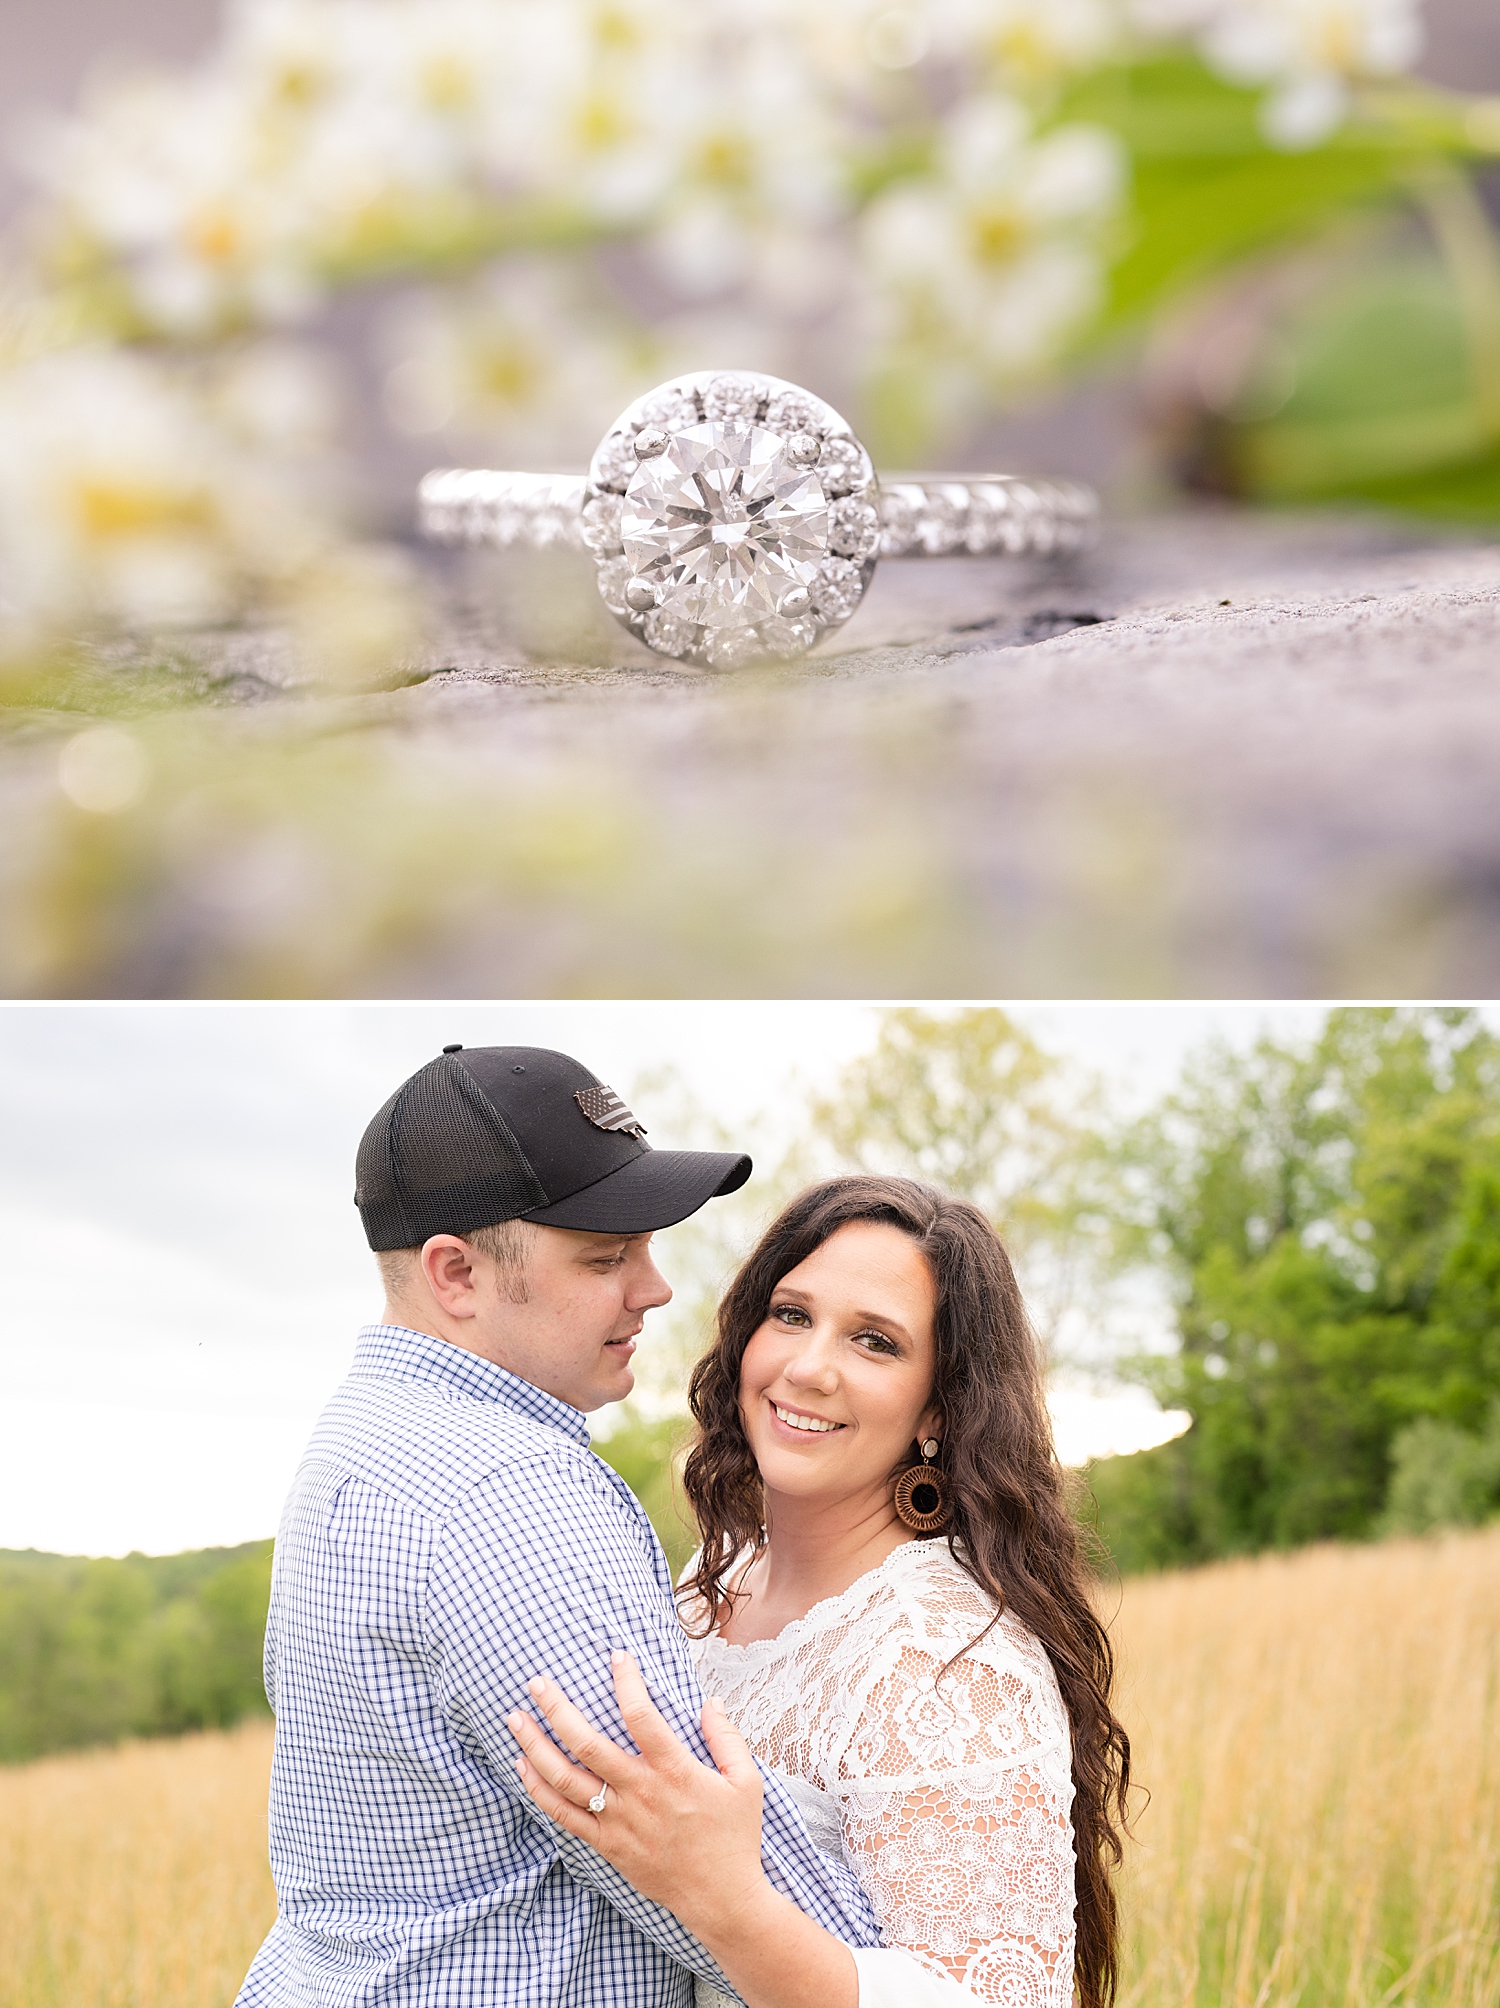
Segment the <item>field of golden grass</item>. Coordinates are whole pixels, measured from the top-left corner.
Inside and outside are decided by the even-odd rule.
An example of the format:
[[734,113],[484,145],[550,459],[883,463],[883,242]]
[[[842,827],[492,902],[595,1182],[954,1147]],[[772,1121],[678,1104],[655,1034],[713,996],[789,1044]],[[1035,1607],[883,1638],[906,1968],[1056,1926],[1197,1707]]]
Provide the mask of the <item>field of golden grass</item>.
[[5,2008],[227,2008],[274,1914],[275,1899],[266,1863],[266,1795],[271,1746],[271,1726],[258,1721],[234,1730],[50,1758],[0,1771],[0,2003]]
[[1123,1890],[1128,1947],[1122,2008],[1496,2008],[1500,2001],[1500,1527],[1483,1532],[1357,1548],[1331,1546],[1126,1583],[1115,1634],[1123,1665],[1119,1709],[1134,1738],[1137,1774],[1150,1793]]
[[[1122,1891],[1128,1935],[1122,2008],[1496,2008],[1500,2001],[1500,1528],[1428,1542],[1323,1549],[1127,1583],[1114,1629],[1122,1657],[1121,1709],[1135,1741],[1138,1776],[1150,1791]],[[275,1908],[264,1858],[269,1729],[260,1723],[231,1732],[51,1759],[0,1772],[0,2008],[226,2008]]]

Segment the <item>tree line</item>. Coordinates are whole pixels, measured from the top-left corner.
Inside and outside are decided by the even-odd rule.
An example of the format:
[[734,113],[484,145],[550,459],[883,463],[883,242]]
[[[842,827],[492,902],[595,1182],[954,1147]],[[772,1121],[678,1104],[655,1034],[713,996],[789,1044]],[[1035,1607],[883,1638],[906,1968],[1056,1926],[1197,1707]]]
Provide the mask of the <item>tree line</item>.
[[224,1726],[267,1709],[262,1681],[261,1653],[269,1588],[272,1542],[265,1540],[236,1547],[207,1549],[168,1557],[76,1558],[29,1551],[0,1551],[0,1761],[11,1762],[54,1751],[125,1738]]
[[[1193,1419],[1187,1433],[1156,1450],[1096,1461],[1078,1478],[1077,1501],[1104,1569],[1152,1570],[1326,1539],[1354,1540],[1479,1522],[1500,1511],[1500,1040],[1475,1010],[1355,1008],[1331,1011],[1315,1039],[1212,1046],[1193,1057],[1177,1090],[1145,1118],[1119,1118],[1097,1088],[998,1009],[987,1007],[940,1015],[912,1009],[884,1013],[876,1042],[808,1112],[804,1134],[748,1188],[677,1231],[672,1253],[683,1347],[700,1347],[723,1274],[780,1196],[827,1170],[876,1169],[932,1179],[980,1204],[1011,1246],[1044,1344],[1058,1369],[1141,1386]],[[109,1739],[223,1725],[265,1708],[259,1661],[272,1547],[269,1541],[172,1557],[106,1561],[0,1552],[0,1761]],[[684,1423],[636,1409],[596,1445],[642,1497],[676,1565],[693,1539],[674,1478]],[[1110,1305],[1145,1273],[1171,1325],[1150,1344],[1121,1348]],[[685,1354],[657,1393],[681,1394]]]

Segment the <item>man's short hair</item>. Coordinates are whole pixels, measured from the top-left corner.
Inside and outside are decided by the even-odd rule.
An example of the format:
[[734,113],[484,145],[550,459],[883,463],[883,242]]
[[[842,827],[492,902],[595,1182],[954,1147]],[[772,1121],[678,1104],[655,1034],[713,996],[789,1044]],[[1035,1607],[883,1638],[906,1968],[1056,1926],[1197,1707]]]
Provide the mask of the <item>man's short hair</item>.
[[[458,1237],[494,1261],[503,1291],[511,1303],[524,1304],[529,1300],[528,1267],[538,1232],[537,1223],[519,1219],[512,1219],[474,1229]],[[421,1250],[420,1245],[376,1252],[375,1258],[389,1296],[401,1297],[414,1279]]]

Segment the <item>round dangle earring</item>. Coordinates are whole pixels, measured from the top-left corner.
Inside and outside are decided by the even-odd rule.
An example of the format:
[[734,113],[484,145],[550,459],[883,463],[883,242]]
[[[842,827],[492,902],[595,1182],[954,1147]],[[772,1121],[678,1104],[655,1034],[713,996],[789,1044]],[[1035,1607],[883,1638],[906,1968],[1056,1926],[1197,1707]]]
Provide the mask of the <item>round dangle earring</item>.
[[933,1465],[940,1447],[938,1439],[928,1438],[919,1445],[924,1461],[905,1470],[897,1481],[894,1494],[894,1506],[900,1520],[916,1533],[936,1532],[948,1519],[948,1506],[940,1474]]

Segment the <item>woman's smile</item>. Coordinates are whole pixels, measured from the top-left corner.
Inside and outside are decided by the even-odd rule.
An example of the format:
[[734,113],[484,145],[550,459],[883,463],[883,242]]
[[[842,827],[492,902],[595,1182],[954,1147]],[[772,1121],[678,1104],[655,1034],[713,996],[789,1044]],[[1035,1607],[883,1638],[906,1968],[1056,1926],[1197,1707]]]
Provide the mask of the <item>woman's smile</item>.
[[799,1435],[821,1435],[835,1433],[847,1427],[844,1423],[817,1416],[805,1410],[793,1408],[768,1397],[768,1401],[775,1419],[786,1432]]

